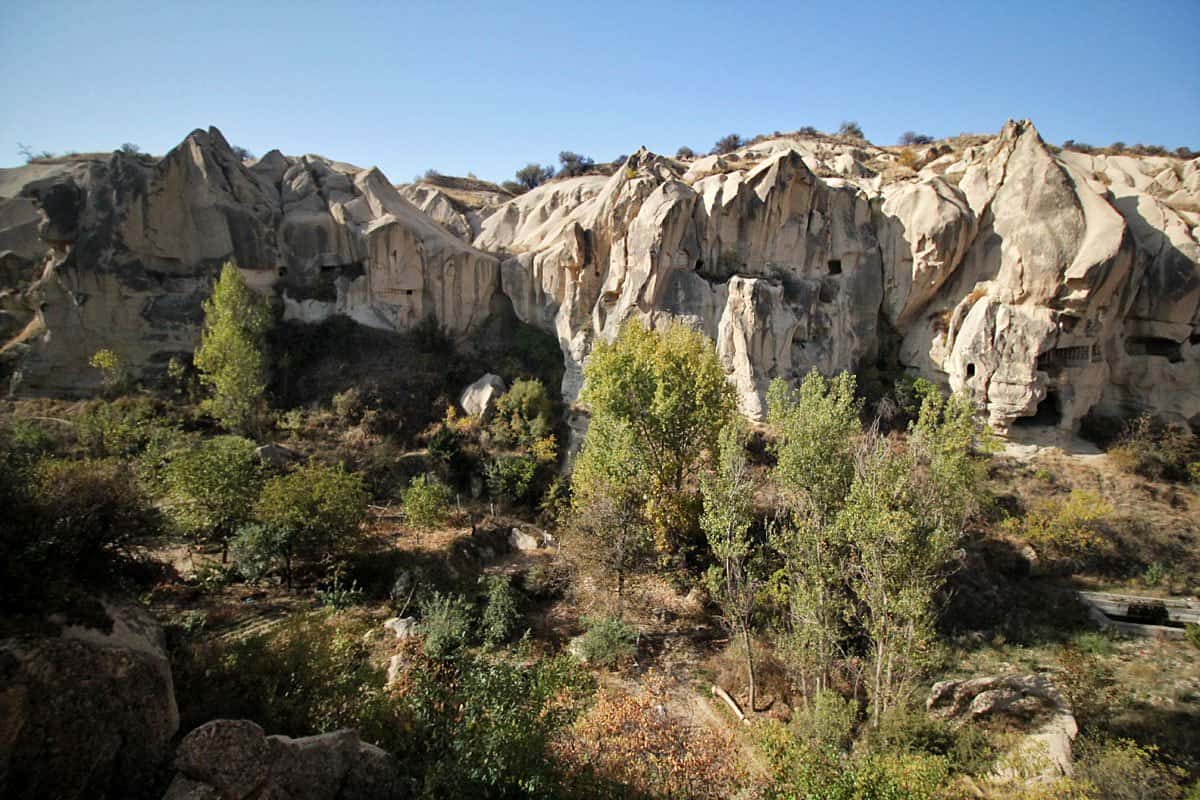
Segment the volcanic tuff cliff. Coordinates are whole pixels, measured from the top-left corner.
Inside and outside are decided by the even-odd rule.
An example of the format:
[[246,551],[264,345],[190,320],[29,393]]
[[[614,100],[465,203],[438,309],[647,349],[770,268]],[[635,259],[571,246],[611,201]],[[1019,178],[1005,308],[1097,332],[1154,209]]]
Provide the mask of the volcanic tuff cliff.
[[1009,122],[998,135],[939,143],[902,152],[828,137],[780,136],[722,155],[680,161],[640,150],[612,173],[557,180],[514,198],[463,179],[395,187],[380,173],[310,155],[294,159],[276,152],[243,164],[217,130],[197,131],[160,160],[126,153],[42,162],[0,172],[0,287],[0,331],[14,391],[67,393],[88,389],[99,379],[85,364],[93,351],[107,346],[149,371],[195,346],[203,298],[222,260],[235,259],[253,286],[280,294],[284,317],[313,322],[341,313],[367,326],[404,330],[433,315],[451,334],[466,334],[507,298],[521,319],[557,336],[566,359],[565,397],[578,394],[582,364],[596,338],[613,336],[625,320],[682,318],[712,336],[747,415],[761,416],[766,385],[776,376],[794,380],[814,367],[828,373],[888,361],[970,394],[998,428],[1032,415],[1072,428],[1092,408],[1115,415],[1147,410],[1200,427],[1200,162],[1164,157],[1094,156],[1048,148],[1030,122]]

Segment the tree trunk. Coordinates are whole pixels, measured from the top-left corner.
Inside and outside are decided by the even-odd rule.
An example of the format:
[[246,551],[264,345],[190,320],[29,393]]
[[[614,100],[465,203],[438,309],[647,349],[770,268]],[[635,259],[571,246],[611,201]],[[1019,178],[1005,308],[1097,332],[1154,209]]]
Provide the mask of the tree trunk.
[[752,650],[752,643],[750,631],[748,626],[743,625],[743,635],[745,647],[745,652],[749,677],[749,686],[748,710],[751,715],[756,712],[756,683]]

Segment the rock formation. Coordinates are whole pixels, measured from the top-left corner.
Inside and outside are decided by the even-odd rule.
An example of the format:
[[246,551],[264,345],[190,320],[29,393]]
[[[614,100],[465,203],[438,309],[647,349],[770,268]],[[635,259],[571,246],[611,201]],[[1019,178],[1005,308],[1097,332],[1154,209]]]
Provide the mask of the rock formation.
[[1200,425],[1200,162],[1167,157],[1093,156],[1048,147],[1030,122],[1009,122],[996,137],[968,137],[902,151],[827,137],[779,136],[724,155],[677,161],[640,149],[612,174],[557,179],[513,199],[471,179],[431,178],[396,190],[380,173],[312,156],[288,158],[275,151],[249,166],[238,160],[217,131],[197,131],[160,161],[118,153],[109,158],[40,163],[0,172],[0,276],[12,289],[0,295],[0,330],[17,391],[76,392],[99,381],[84,365],[93,350],[110,345],[139,368],[152,368],[194,345],[200,302],[221,260],[234,258],[258,287],[280,295],[285,318],[314,321],[339,312],[367,325],[405,330],[431,315],[453,335],[468,333],[505,297],[521,319],[558,337],[566,364],[563,397],[576,397],[590,348],[632,318],[654,325],[669,317],[684,319],[712,337],[746,414],[761,417],[766,386],[775,376],[794,381],[810,370],[904,369],[970,395],[999,430],[1025,419],[1073,429],[1090,409],[1115,416],[1145,411]]
[[177,772],[163,800],[243,800],[247,798],[287,798],[294,800],[384,800],[406,796],[399,767],[394,758],[379,748],[361,741],[355,731],[347,729],[325,734],[295,739],[283,736],[266,736],[262,728],[250,720],[221,720],[210,721],[190,732],[180,743],[175,760]]
[[0,641],[0,796],[60,798],[127,797],[151,782],[158,766],[169,754],[171,740],[179,725],[171,673],[162,631],[150,616],[136,608],[103,603],[104,628],[50,619],[58,634],[17,637]]

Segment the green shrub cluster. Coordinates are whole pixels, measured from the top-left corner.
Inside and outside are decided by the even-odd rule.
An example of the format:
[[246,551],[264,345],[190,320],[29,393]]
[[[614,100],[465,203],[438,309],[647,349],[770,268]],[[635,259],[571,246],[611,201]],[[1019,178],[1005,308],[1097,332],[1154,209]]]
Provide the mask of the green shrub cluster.
[[602,667],[614,667],[632,658],[636,654],[637,638],[637,631],[618,615],[604,615],[585,619],[586,631],[578,641],[578,653],[590,665]]

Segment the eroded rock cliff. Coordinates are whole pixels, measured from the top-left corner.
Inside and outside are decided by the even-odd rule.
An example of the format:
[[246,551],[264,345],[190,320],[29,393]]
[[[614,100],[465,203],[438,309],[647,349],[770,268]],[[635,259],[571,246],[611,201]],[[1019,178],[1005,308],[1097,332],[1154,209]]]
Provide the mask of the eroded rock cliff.
[[782,136],[724,155],[682,161],[639,150],[612,174],[555,180],[513,199],[463,178],[393,187],[381,173],[313,156],[291,158],[274,151],[251,165],[239,161],[217,130],[197,131],[161,160],[129,155],[46,163],[0,172],[0,279],[0,327],[16,391],[78,392],[99,380],[85,361],[99,347],[113,347],[137,367],[151,368],[195,346],[201,302],[221,261],[234,258],[257,287],[279,295],[285,317],[313,321],[341,313],[367,325],[404,330],[433,315],[452,335],[470,332],[505,296],[522,319],[558,337],[566,363],[563,396],[576,396],[589,349],[633,317],[653,325],[669,317],[685,319],[711,336],[748,416],[762,415],[765,388],[774,377],[796,380],[809,370],[909,369],[971,396],[1001,430],[1024,418],[1073,428],[1091,408],[1116,415],[1148,411],[1200,426],[1200,162],[1164,157],[1092,156],[1049,148],[1030,122],[1009,122],[996,137],[971,137],[902,151],[827,137]]

